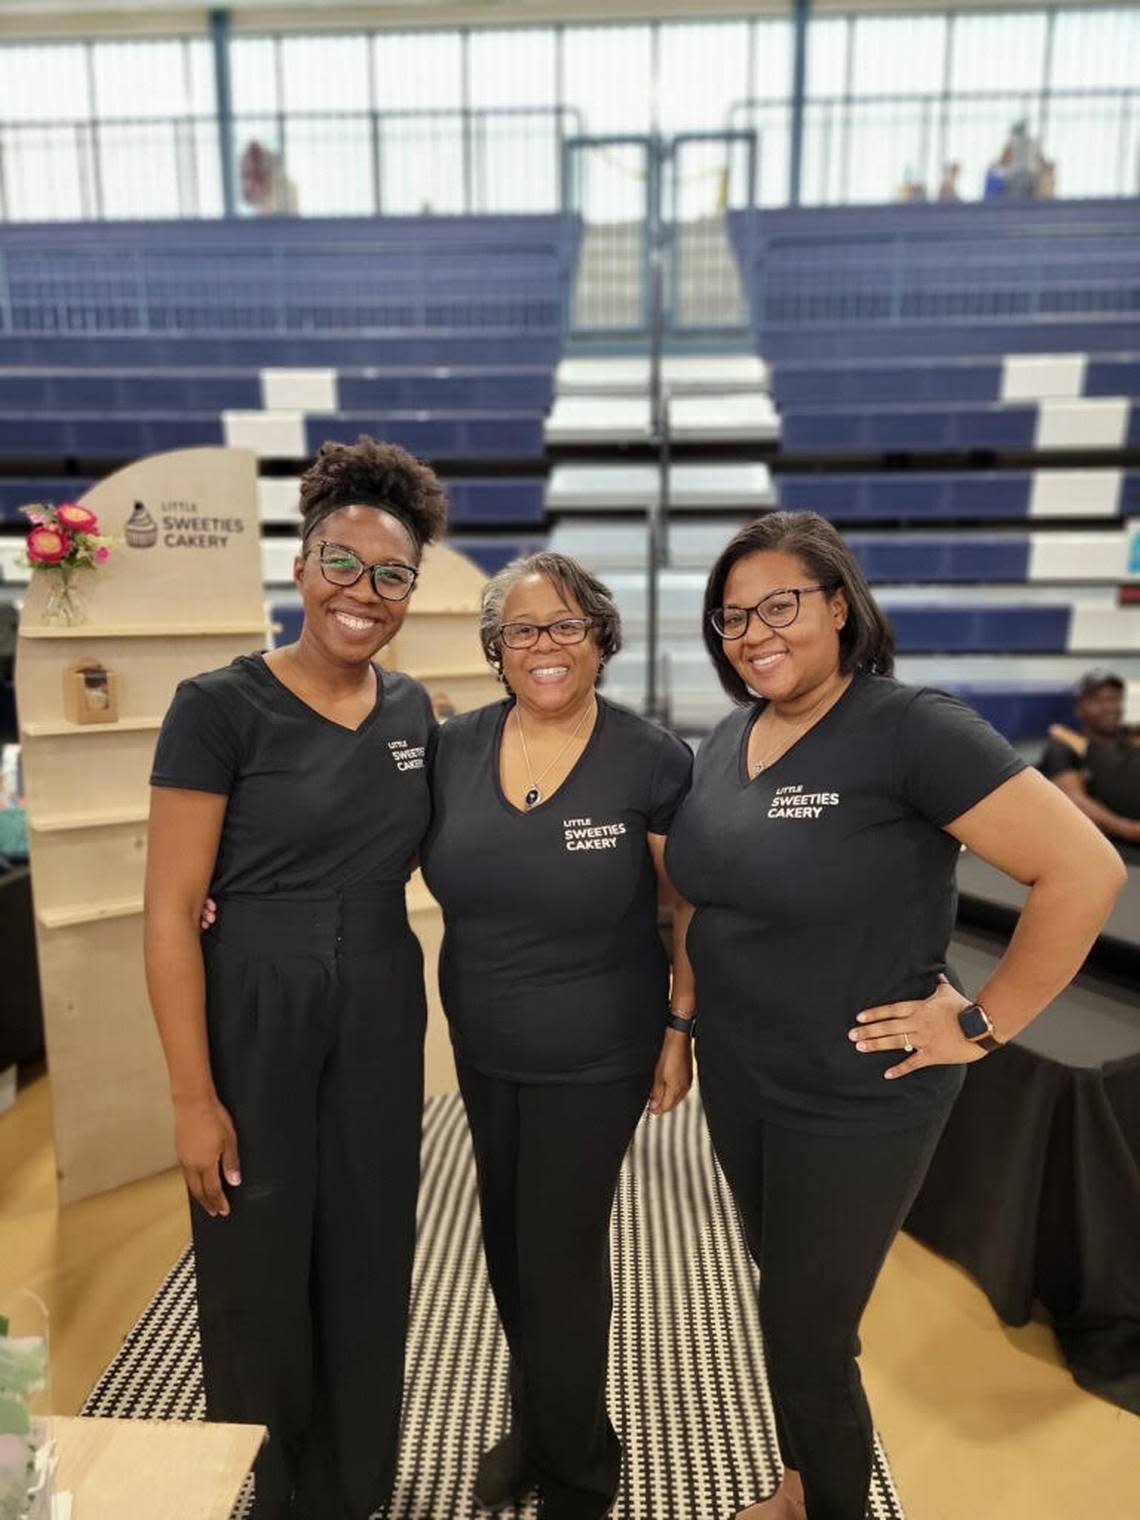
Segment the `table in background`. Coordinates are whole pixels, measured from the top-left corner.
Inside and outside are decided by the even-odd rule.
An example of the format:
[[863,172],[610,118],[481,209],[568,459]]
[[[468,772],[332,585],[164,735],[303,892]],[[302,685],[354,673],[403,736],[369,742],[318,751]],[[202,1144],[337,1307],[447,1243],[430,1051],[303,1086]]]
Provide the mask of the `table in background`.
[[264,1427],[189,1421],[162,1421],[55,1417],[53,1425],[59,1458],[55,1487],[74,1494],[74,1520],[228,1520],[265,1435]]
[[[937,1251],[961,1263],[976,1277],[1002,1319],[1012,1325],[1026,1324],[1037,1301],[1049,1312],[1062,1350],[1078,1383],[1140,1414],[1140,986],[1085,973],[1006,1049],[972,1065],[905,1228]],[[983,985],[1004,948],[1004,940],[960,925],[950,951],[950,964],[967,989]]]

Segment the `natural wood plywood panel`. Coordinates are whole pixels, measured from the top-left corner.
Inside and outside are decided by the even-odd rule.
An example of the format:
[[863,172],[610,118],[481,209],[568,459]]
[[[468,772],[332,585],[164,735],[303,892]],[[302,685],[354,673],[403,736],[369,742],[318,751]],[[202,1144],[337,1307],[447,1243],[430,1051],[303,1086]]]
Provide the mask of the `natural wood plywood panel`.
[[[254,457],[239,450],[195,449],[144,459],[101,482],[83,499],[118,542],[107,564],[79,579],[87,620],[64,630],[44,623],[50,577],[34,576],[23,608],[16,668],[28,812],[33,821],[29,839],[47,1048],[52,1073],[60,1197],[66,1202],[166,1168],[173,1162],[172,1123],[164,1063],[150,1013],[143,967],[141,906],[149,775],[159,727],[179,679],[219,666],[265,643]],[[119,722],[93,726],[67,722],[64,674],[80,660],[96,661],[117,676]]]
[[[80,726],[64,721],[61,706],[65,673],[82,659],[95,659],[118,676],[120,724],[82,725],[93,732],[109,734],[133,723],[160,725],[178,681],[230,663],[235,656],[266,645],[266,623],[261,622],[248,635],[218,634],[180,636],[169,634],[148,638],[111,638],[92,627],[81,640],[59,643],[37,640],[22,646],[20,657],[26,678],[21,689],[21,719],[28,733],[35,736],[47,725],[69,731]],[[27,690],[25,712],[24,686]]]
[[57,929],[39,929],[40,971],[51,1068],[61,1202],[67,1202],[167,1168],[174,1162],[173,1133],[165,1068],[146,993],[142,954],[142,917],[138,913]]

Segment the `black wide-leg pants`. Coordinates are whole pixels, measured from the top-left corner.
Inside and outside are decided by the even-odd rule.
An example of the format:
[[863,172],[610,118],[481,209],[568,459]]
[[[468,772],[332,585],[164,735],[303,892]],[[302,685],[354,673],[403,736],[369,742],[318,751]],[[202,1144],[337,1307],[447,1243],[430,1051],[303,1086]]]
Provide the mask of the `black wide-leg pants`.
[[765,1121],[733,1062],[698,1050],[701,1095],[716,1156],[732,1191],[752,1256],[760,1270],[759,1315],[782,1462],[802,1474],[809,1520],[865,1520],[873,1455],[873,1425],[858,1368],[860,1320],[887,1252],[918,1191],[945,1121],[944,1114],[917,1128],[886,1134],[820,1134]]
[[420,947],[407,922],[403,890],[384,887],[313,899],[224,899],[214,928],[204,936],[210,1057],[216,1089],[236,1125],[242,1182],[227,1190],[232,1214],[216,1219],[191,1204],[207,1418],[266,1424],[270,1437],[256,1464],[256,1520],[363,1520],[386,1500],[395,1476],[420,1159],[425,1008]]
[[621,1164],[650,1095],[651,1072],[601,1084],[522,1084],[487,1076],[460,1062],[457,1071],[475,1151],[485,1252],[490,1281],[511,1353],[512,1414],[527,1462],[542,1488],[545,1520],[594,1520],[607,1514],[619,1488],[621,1447],[606,1409],[605,1391],[611,1314],[610,1217]]

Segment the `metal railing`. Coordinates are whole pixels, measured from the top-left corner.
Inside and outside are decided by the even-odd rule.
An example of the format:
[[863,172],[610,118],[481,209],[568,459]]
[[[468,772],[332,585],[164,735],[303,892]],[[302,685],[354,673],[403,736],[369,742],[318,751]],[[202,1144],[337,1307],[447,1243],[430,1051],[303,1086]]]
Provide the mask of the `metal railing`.
[[[1048,192],[1065,198],[1127,196],[1140,193],[1140,89],[1024,90],[867,95],[859,94],[808,97],[804,104],[801,204],[881,203],[904,198],[937,200],[948,165],[958,164],[957,197],[966,200],[982,198],[988,168],[999,158],[1015,122],[1023,121],[1049,167]],[[730,129],[751,128],[759,132],[760,148],[754,192],[757,200],[770,206],[787,204],[793,103],[789,96],[740,100],[730,108],[725,122]]]
[[283,112],[235,116],[225,123],[212,115],[0,123],[0,221],[221,217],[224,212],[222,144],[232,141],[238,206],[244,214],[376,215],[556,211],[562,206],[562,144],[583,128],[579,112],[570,108],[506,108],[479,110]]

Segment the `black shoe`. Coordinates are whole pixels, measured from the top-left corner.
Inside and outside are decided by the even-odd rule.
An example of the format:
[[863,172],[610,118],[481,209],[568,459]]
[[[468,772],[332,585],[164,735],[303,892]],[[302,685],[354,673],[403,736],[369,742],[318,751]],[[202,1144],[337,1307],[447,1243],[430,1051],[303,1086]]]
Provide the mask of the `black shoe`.
[[522,1501],[533,1491],[537,1480],[524,1455],[521,1438],[513,1426],[498,1443],[483,1453],[478,1465],[474,1487],[474,1496],[478,1505],[489,1510],[497,1510]]

